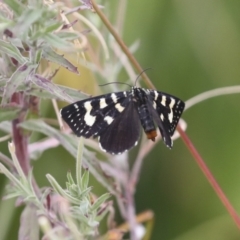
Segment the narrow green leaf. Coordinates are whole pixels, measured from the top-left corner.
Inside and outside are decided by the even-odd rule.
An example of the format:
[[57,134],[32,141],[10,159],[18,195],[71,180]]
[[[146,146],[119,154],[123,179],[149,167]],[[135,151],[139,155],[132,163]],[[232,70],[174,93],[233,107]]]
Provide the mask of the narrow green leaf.
[[82,177],[82,190],[84,190],[88,187],[89,179],[89,171],[87,170],[86,169]]
[[[64,92],[65,94],[69,96],[67,101],[66,99],[63,95],[57,96],[53,93],[46,90],[37,86],[32,88],[31,87],[31,91],[25,93],[27,94],[36,96],[41,98],[54,99],[65,101],[71,103],[75,101],[83,100],[84,99],[90,95],[88,95],[86,94],[74,89],[63,86],[56,84],[55,84],[58,89],[59,87],[60,91],[60,92]],[[21,86],[20,85],[19,90],[21,90],[25,89],[25,86]]]
[[20,66],[13,74],[9,80],[8,80],[4,89],[4,91],[2,101],[2,105],[7,103],[9,99],[16,90],[19,85],[24,82],[27,77],[29,76],[30,72],[34,71],[37,66],[38,65],[23,64],[25,65]]
[[109,210],[110,209],[106,208],[102,211],[101,212],[101,213],[96,216],[95,220],[101,222],[101,220],[105,217]]
[[71,186],[71,184],[67,182],[66,183],[66,187],[68,191],[69,191],[69,190]]
[[12,129],[11,122],[7,121],[2,121],[4,122],[0,122],[0,127],[1,131],[8,133],[12,133]]
[[80,197],[80,199],[82,199],[86,197],[88,197],[88,196],[92,190],[93,188],[94,187],[89,187],[87,188],[81,192]]
[[53,32],[60,28],[62,24],[61,22],[52,22],[54,23],[49,23],[45,29],[42,29],[42,32],[45,34],[51,32]]
[[12,57],[17,60],[20,64],[22,64],[26,62],[26,58],[24,58],[17,47],[13,45],[9,42],[4,41],[0,39],[0,50],[5,53],[11,57]]
[[55,52],[54,52],[52,48],[48,47],[45,46],[43,49],[43,58],[44,58],[52,62],[54,62],[64,67],[70,71],[75,73],[79,74],[77,67],[76,67],[65,58],[64,59],[63,55],[60,55]]
[[48,180],[56,192],[60,194],[62,196],[68,199],[71,203],[75,204],[79,204],[79,199],[75,198],[68,194],[67,193],[58,183],[50,174],[47,174],[46,176]]
[[52,33],[49,33],[45,34],[42,38],[50,45],[55,48],[60,49],[65,51],[69,51],[72,52],[76,51],[76,48],[75,50],[74,45],[69,42],[66,41],[60,38],[56,35]]
[[68,171],[67,174],[68,183],[71,185],[75,184],[74,180],[71,174],[72,173]]
[[20,179],[24,186],[29,186],[28,184],[28,180],[24,172],[23,171],[18,159],[17,158],[15,151],[15,147],[14,143],[9,142],[8,144],[8,148],[10,153],[15,167],[20,177]]
[[24,6],[20,1],[12,0],[4,0],[4,4],[5,3],[9,6],[11,10],[15,12],[18,16],[21,15],[24,10],[25,7]]
[[97,199],[91,207],[91,211],[95,211],[96,210],[110,197],[111,197],[111,194],[110,193],[106,193],[104,194]]
[[[56,22],[52,23],[51,24],[50,22],[51,26],[48,26],[48,25],[42,28],[38,31],[36,31],[30,36],[30,40],[33,41],[38,41],[40,39],[44,38],[46,34],[51,33],[58,29],[62,24],[63,23]],[[49,21],[51,22],[51,20]]]
[[0,17],[0,32],[1,32],[6,29],[12,26],[13,24],[13,22],[8,20],[9,21],[5,20],[7,21],[3,21]]
[[16,198],[20,196],[20,193],[18,192],[13,192],[15,193],[11,193],[4,195],[4,200],[8,200],[14,198]]
[[48,195],[51,194],[52,190],[49,186],[47,189],[46,187],[41,196],[40,203],[42,203],[42,205],[45,201]]
[[27,177],[28,181],[28,184],[30,189],[32,193],[32,194],[31,198],[32,197],[34,201],[31,202],[35,202],[35,203],[38,207],[39,203],[38,198],[36,195],[35,190],[33,184],[33,170],[31,169],[28,173],[28,179]]
[[[37,85],[33,84],[30,89],[23,83],[22,83],[17,87],[16,91],[25,91],[25,94],[28,95],[32,95],[38,97],[39,97],[42,99],[55,99],[64,101],[66,97],[62,96],[56,96],[54,92],[50,92]],[[68,94],[68,101],[66,102],[73,103],[71,102],[82,100],[88,97],[90,97],[91,96],[78,90],[67,87],[61,85],[55,84],[58,89],[60,89],[60,92],[64,92],[67,96]],[[5,86],[8,79],[2,79],[4,80],[0,80],[0,87],[4,87]],[[4,95],[1,92],[0,91],[0,96]]]
[[11,44],[19,49],[24,49],[24,47],[23,43],[20,38],[10,38],[8,39]]
[[87,215],[89,210],[90,204],[90,203],[87,199],[83,199],[85,200],[82,200],[80,205],[78,206],[79,210],[82,215]]
[[71,102],[73,101],[71,97],[69,96],[56,85],[52,82],[45,78],[44,78],[37,74],[36,74],[34,75],[33,75],[31,80],[32,80],[33,83],[51,93],[52,93],[57,97],[64,100],[64,101]]
[[88,225],[88,223],[89,219],[85,216],[84,216],[83,212],[80,211],[80,214],[79,211],[79,207],[72,207],[73,211],[72,216],[80,220],[80,222],[84,223],[84,224]]
[[39,64],[40,61],[42,57],[42,50],[38,49],[35,55],[34,63]]
[[31,9],[27,8],[26,10],[22,12],[20,17],[16,26],[16,35],[27,35],[32,24],[36,22],[37,21],[42,21],[43,9],[39,7],[37,9],[37,7],[33,9]]
[[26,193],[28,192],[28,191],[22,183],[7,169],[4,165],[0,163],[0,173],[1,171],[4,175],[5,174],[6,177],[22,191]]
[[106,177],[99,163],[99,161],[96,157],[94,153],[89,151],[85,151],[84,153],[86,158],[87,158],[87,162],[84,162],[88,168],[91,173],[97,180],[99,182],[108,189],[108,191],[117,194],[115,195],[119,195],[119,193],[116,189],[116,185],[115,187],[112,181],[109,177]]
[[69,188],[70,195],[73,196],[74,196],[78,199],[79,199],[78,194],[78,187],[75,185],[71,185]]
[[19,107],[9,106],[1,107],[0,105],[0,122],[5,121],[9,121],[14,119],[18,117],[18,115],[21,110],[21,108]]
[[72,41],[79,38],[80,36],[80,34],[75,32],[64,31],[60,31],[55,34],[60,38],[64,40]]

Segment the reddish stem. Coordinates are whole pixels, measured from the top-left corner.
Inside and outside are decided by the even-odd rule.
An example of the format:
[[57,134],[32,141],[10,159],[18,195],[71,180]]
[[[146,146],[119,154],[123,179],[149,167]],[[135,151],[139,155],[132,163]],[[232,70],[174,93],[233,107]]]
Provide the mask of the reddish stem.
[[[23,112],[19,114],[18,118],[13,120],[12,123],[12,128],[13,140],[15,147],[16,155],[24,173],[25,173],[27,176],[30,169],[29,157],[28,152],[28,147],[27,149],[28,143],[28,137],[24,135],[22,131],[18,126],[18,124],[22,122],[24,120],[26,112],[24,110]],[[20,107],[24,107],[24,97],[22,93],[14,93],[11,100],[12,102],[13,103],[17,103],[15,104],[22,106]]]
[[187,135],[186,134],[180,127],[179,124],[177,128],[177,129],[182,139],[189,150],[193,156],[197,163],[209,182],[210,183],[229,213],[235,222],[238,228],[240,229],[240,219],[237,213],[224,193],[217,182],[213,176],[211,172],[198,152]]

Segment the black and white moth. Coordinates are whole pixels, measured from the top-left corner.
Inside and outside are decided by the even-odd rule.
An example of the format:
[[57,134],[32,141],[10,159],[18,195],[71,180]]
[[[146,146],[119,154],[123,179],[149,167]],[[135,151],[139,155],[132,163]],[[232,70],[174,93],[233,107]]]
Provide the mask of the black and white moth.
[[153,90],[135,87],[133,87],[130,91],[118,92],[107,94],[79,101],[69,105],[61,109],[61,116],[78,137],[82,136],[86,138],[94,137],[98,137],[100,148],[104,151],[113,154],[120,154],[128,150],[137,145],[142,126],[148,138],[154,141],[157,135],[156,124],[160,130],[161,135],[167,147],[172,148],[173,143],[171,138],[175,130],[181,115],[184,109],[185,103],[178,98],[165,93]]

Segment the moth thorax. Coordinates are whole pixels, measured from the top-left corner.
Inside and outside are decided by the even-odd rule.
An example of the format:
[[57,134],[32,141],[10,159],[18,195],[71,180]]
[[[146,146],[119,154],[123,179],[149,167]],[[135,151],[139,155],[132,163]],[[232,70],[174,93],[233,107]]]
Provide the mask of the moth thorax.
[[133,88],[133,91],[134,101],[138,102],[139,105],[144,104],[146,103],[147,99],[147,97],[145,91],[141,88]]

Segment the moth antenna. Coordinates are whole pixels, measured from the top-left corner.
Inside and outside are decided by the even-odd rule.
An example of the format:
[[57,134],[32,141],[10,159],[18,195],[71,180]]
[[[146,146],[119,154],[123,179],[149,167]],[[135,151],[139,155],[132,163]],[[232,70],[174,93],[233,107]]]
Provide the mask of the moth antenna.
[[126,83],[122,82],[109,82],[111,83],[102,84],[98,86],[105,86],[111,84],[124,84],[130,87],[132,87],[132,86]]
[[153,68],[145,68],[147,69],[142,70],[135,81],[134,87],[135,85],[136,87],[136,84],[142,74],[148,70],[151,70]]

